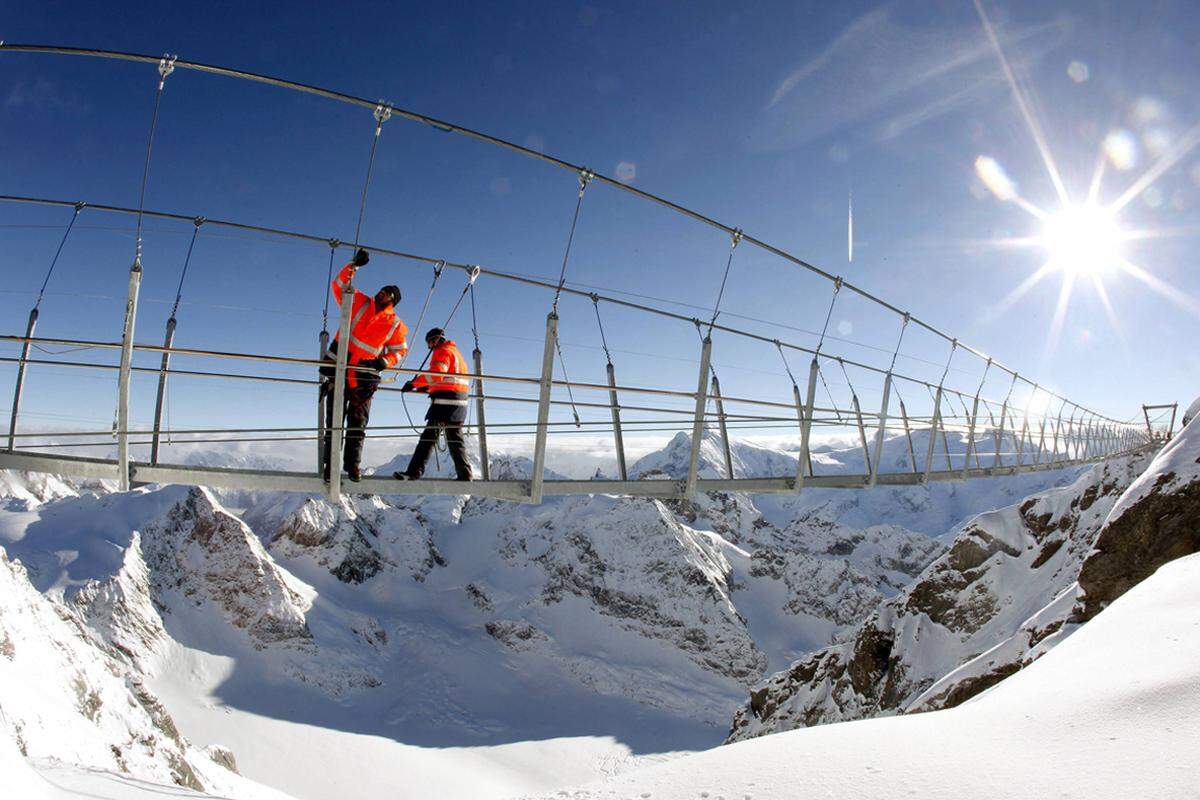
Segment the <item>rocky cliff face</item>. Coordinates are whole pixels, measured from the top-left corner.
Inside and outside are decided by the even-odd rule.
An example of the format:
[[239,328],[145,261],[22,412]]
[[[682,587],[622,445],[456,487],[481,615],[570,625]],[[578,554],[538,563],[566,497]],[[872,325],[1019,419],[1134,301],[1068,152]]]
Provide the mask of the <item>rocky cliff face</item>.
[[[78,611],[38,592],[29,582],[24,569],[0,551],[0,735],[11,737],[23,755],[85,766],[193,789],[231,795],[240,793],[248,784],[209,753],[195,748],[183,737],[167,711],[116,647],[110,647],[87,627]],[[86,602],[88,608],[116,610],[123,601],[116,592],[91,591]],[[155,641],[162,633],[152,625],[136,634]],[[134,615],[128,619],[130,631],[146,622]]]
[[[1107,514],[1150,459],[1144,455],[1097,465],[1071,486],[1034,495],[1020,504],[977,516],[963,527],[946,553],[933,562],[910,587],[881,606],[855,629],[849,640],[809,655],[754,688],[748,704],[736,714],[729,739],[733,741],[804,726],[902,712],[945,675],[1026,629],[1025,644],[1032,647],[1060,629],[1061,621],[1030,619],[1072,586]],[[941,702],[959,701],[1005,676],[1014,667],[998,663],[971,676],[972,686],[940,686]]]

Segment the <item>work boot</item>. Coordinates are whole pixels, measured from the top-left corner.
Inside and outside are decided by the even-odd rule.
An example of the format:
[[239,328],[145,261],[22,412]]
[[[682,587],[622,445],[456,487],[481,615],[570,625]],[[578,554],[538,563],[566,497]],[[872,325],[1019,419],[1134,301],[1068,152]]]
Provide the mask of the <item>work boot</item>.
[[347,474],[350,481],[355,482],[360,482],[362,477],[360,467],[356,465],[347,466]]
[[397,471],[392,474],[394,478],[401,481],[410,481],[419,480],[419,476],[413,475],[404,471]]

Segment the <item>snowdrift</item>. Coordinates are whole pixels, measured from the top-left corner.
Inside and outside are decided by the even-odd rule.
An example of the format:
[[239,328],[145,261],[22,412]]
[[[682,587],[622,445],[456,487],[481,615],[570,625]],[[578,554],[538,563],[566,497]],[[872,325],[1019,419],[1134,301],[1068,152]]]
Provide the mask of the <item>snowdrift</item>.
[[868,720],[794,731],[733,744],[567,792],[575,800],[636,797],[664,800],[727,797],[780,800],[820,797],[891,798],[911,796],[940,800],[1050,797],[1125,800],[1132,797],[1193,798],[1200,794],[1200,775],[1195,768],[1195,742],[1200,741],[1200,554],[1173,561],[1120,598],[1068,640],[1029,667],[962,707],[925,714]]

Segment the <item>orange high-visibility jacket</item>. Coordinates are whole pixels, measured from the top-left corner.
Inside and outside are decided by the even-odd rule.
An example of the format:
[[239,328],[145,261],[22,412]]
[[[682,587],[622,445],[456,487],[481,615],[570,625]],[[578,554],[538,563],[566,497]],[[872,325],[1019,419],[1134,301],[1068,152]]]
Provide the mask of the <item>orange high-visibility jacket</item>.
[[468,374],[467,363],[453,341],[446,340],[432,352],[429,369],[438,375],[419,374],[413,381],[414,389],[426,389],[431,394],[439,392],[452,392],[463,396],[469,392],[469,380],[457,376]]
[[[357,290],[354,295],[351,314],[348,356],[348,363],[352,365],[382,356],[389,366],[394,366],[407,351],[407,327],[395,313],[393,307],[383,311],[377,311],[373,298]],[[348,285],[353,264],[349,263],[339,273],[332,284],[332,293],[340,307],[344,288]],[[354,385],[352,371],[349,382]]]

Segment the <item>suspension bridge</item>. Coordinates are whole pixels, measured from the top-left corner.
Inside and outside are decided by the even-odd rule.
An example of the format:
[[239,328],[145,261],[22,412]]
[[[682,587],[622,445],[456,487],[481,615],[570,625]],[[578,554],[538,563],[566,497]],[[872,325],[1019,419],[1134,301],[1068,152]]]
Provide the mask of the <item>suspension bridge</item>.
[[[860,489],[1014,474],[1088,464],[1138,450],[1163,438],[1145,407],[1143,424],[1108,417],[1053,391],[913,314],[848,281],[743,231],[620,180],[521,145],[386,103],[268,76],[163,56],[0,42],[0,56],[17,53],[119,60],[152,66],[155,87],[137,208],[74,199],[0,195],[5,204],[59,208],[71,214],[23,331],[0,336],[20,348],[19,355],[0,358],[16,368],[7,445],[0,453],[0,468],[115,481],[122,491],[136,484],[174,484],[326,494],[336,500],[347,490],[337,469],[324,482],[319,442],[332,431],[332,464],[341,463],[346,347],[335,356],[334,421],[327,429],[320,400],[314,427],[173,428],[163,422],[166,393],[171,376],[308,387],[317,398],[317,368],[330,366],[328,296],[316,359],[174,346],[178,311],[194,246],[202,230],[220,229],[300,242],[328,252],[330,278],[341,250],[351,255],[357,248],[429,272],[431,283],[416,330],[440,281],[460,272],[459,294],[450,316],[466,304],[472,316],[471,431],[483,474],[470,484],[438,479],[404,482],[369,475],[350,489],[357,494],[465,494],[538,504],[546,496],[599,493],[682,499],[708,490],[787,494],[807,487]],[[144,207],[162,96],[175,70],[188,70],[316,96],[371,112],[371,144],[353,241],[196,214],[179,214]],[[558,278],[552,280],[383,247],[360,239],[376,154],[386,122],[403,119],[508,150],[572,174],[579,184]],[[589,186],[601,184],[723,233],[729,241],[720,288],[710,315],[694,316],[611,292],[590,291],[568,282],[572,246]],[[47,285],[78,218],[83,214],[133,217],[135,242],[120,339],[38,337],[36,328]],[[726,283],[739,248],[755,247],[826,283],[829,300],[817,341],[811,346],[730,325],[720,318]],[[21,401],[27,370],[48,367],[116,373],[115,421],[111,430],[31,432],[21,429]],[[475,318],[476,284],[504,281],[544,295],[549,305],[538,368],[524,375],[486,372]],[[619,381],[603,323],[608,308],[695,329],[696,351],[683,354],[699,366],[693,382],[685,386],[630,385]],[[143,225],[149,219],[192,225],[191,238],[161,345],[135,339],[143,265]],[[311,472],[170,464],[163,456],[170,442],[311,441],[317,444],[317,468]],[[888,363],[871,364],[833,351],[829,325],[840,298],[850,294],[896,319],[897,337]],[[772,398],[756,387],[745,395],[720,384],[713,361],[714,333],[776,351],[791,391]],[[617,476],[603,480],[547,479],[548,437],[584,428],[611,436]],[[591,304],[605,358],[605,382],[571,381],[566,374],[559,332],[559,303],[567,297]],[[800,443],[795,471],[788,475],[736,476],[729,432],[760,428],[792,430]],[[678,479],[630,479],[625,433],[682,430],[691,436],[686,475]],[[861,448],[862,473],[822,475],[821,458],[814,458],[814,430],[848,430]],[[490,476],[488,435],[532,435],[532,467],[528,478],[502,479]],[[897,369],[906,331],[916,328],[946,346],[938,381]],[[131,377],[157,377],[153,423],[140,429],[130,423]],[[285,376],[180,367],[187,360],[272,366],[293,373]],[[30,352],[56,346],[107,354],[103,362],[36,357]],[[701,447],[708,435],[720,444],[721,477],[701,476]],[[973,360],[982,369],[978,384],[963,386],[950,379],[955,358]],[[528,410],[518,422],[487,422],[488,410],[501,404]],[[903,469],[883,464],[884,442],[895,439],[904,443]],[[71,455],[68,448],[91,448],[114,439],[117,453],[111,458]],[[879,406],[866,408],[847,368],[860,375],[859,386],[879,387]],[[346,334],[354,292],[348,291],[333,317],[337,330]],[[826,373],[844,376],[849,402],[837,403]],[[370,429],[368,439],[404,437],[385,426]],[[400,362],[388,376],[430,374]],[[997,396],[984,396],[989,377],[1008,386]],[[156,366],[135,363],[136,355],[160,359]],[[909,407],[903,394],[930,399]],[[570,419],[552,420],[552,413],[570,411]],[[603,417],[582,421],[580,409]],[[965,446],[951,447],[951,433]],[[380,392],[399,392],[385,383]]]

